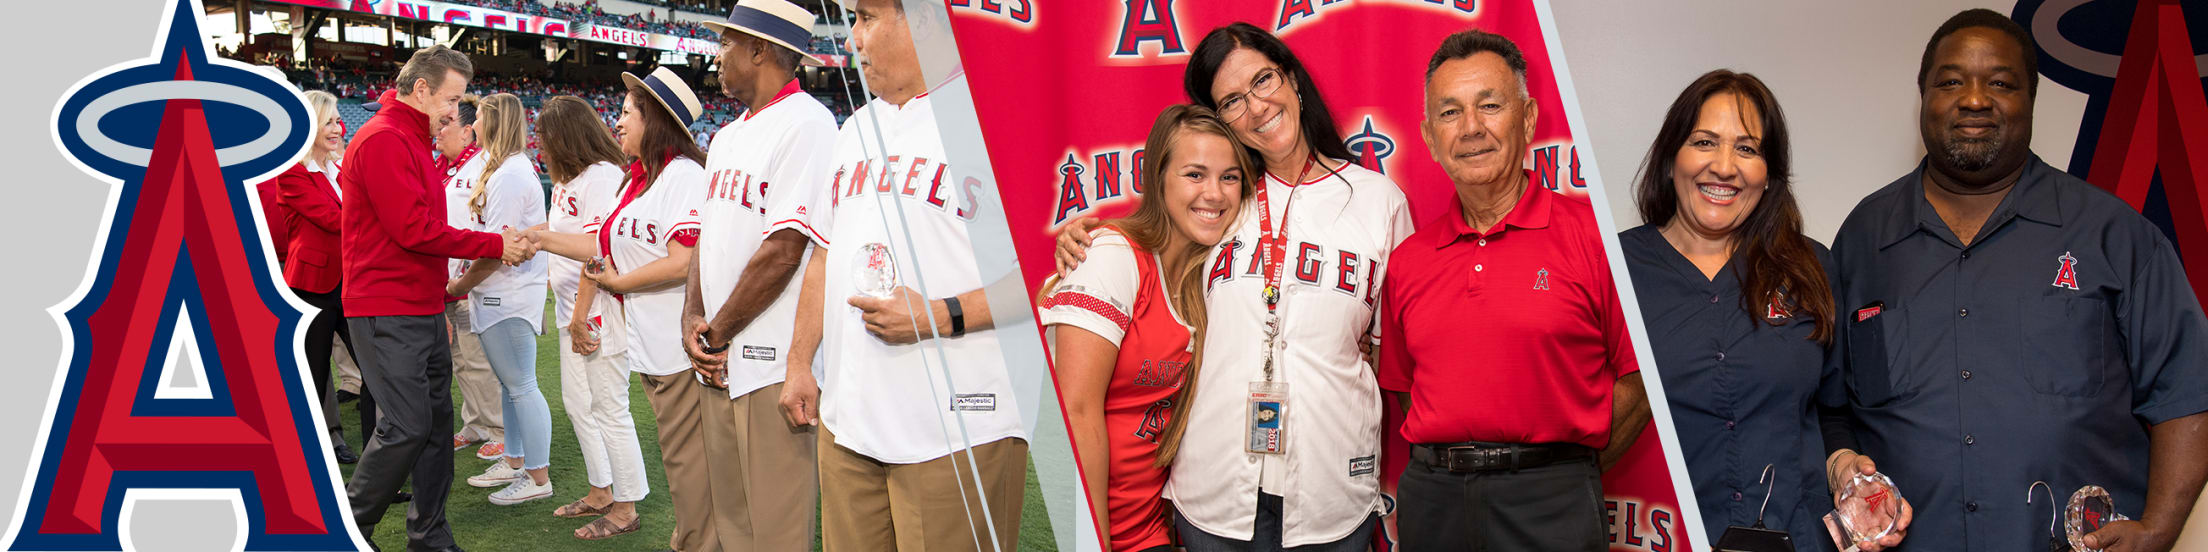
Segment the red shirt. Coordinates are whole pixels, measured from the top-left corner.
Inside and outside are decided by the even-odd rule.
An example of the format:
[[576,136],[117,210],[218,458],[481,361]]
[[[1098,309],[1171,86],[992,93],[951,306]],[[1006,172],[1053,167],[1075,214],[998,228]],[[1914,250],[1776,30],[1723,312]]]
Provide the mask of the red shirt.
[[1050,296],[1041,307],[1045,311],[1069,307],[1088,311],[1118,325],[1123,333],[1103,406],[1108,450],[1106,500],[1109,536],[1113,550],[1136,551],[1170,544],[1167,502],[1161,497],[1169,470],[1155,465],[1161,438],[1174,410],[1173,400],[1183,381],[1183,370],[1190,359],[1190,332],[1173,312],[1160,275],[1156,257],[1128,239],[1125,243],[1133,250],[1140,286],[1131,302],[1118,301],[1083,289],[1065,289]]
[[1401,432],[1409,442],[1434,444],[1473,441],[1513,443],[1575,443],[1599,449],[1607,446],[1614,384],[1619,377],[1638,370],[1590,202],[1530,185],[1511,212],[1486,234],[1474,232],[1463,219],[1461,203],[1454,194],[1446,214],[1426,223],[1395,249],[1382,292],[1381,319],[1383,340],[1378,377],[1381,389],[1409,392],[1412,403]]
[[342,191],[343,305],[348,317],[442,314],[448,258],[500,258],[504,240],[499,234],[458,230],[447,226],[441,174],[430,156],[432,131],[427,115],[398,100],[395,91],[385,91],[379,99],[383,107],[359,130],[343,156],[347,166],[338,179]]

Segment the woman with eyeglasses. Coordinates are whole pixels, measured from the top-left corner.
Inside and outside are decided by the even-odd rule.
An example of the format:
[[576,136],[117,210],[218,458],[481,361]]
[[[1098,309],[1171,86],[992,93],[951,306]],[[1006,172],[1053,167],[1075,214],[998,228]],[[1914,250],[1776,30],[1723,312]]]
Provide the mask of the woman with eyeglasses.
[[[1382,271],[1394,246],[1414,231],[1406,198],[1394,181],[1354,163],[1313,78],[1282,40],[1250,24],[1237,23],[1211,31],[1195,49],[1183,78],[1190,101],[1215,110],[1265,166],[1265,177],[1226,238],[1207,253],[1204,276],[1209,325],[1187,415],[1173,421],[1186,431],[1163,493],[1177,508],[1176,532],[1188,550],[1366,550],[1384,505],[1378,489],[1381,399],[1366,350],[1377,339],[1374,314]],[[1067,269],[1085,259],[1087,231],[1062,231],[1058,261]]]

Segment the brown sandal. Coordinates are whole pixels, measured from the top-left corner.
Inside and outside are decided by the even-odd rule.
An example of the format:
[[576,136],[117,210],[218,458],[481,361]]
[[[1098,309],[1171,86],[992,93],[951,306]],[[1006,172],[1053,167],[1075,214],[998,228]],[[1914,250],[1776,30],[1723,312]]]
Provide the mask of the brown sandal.
[[605,506],[595,507],[588,505],[586,500],[580,499],[556,509],[553,513],[556,517],[567,518],[584,518],[601,516],[608,513],[611,503]]
[[610,517],[601,517],[580,528],[580,532],[576,537],[585,540],[601,540],[641,530],[642,518],[639,513],[626,527],[616,525]]

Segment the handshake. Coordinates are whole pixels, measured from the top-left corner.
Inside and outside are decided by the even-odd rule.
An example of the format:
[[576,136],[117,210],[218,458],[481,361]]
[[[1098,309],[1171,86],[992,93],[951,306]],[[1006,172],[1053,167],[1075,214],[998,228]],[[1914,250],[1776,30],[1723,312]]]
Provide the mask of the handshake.
[[501,231],[504,246],[501,259],[506,265],[516,266],[533,258],[539,251],[541,247],[540,241],[536,235],[530,232],[510,228]]

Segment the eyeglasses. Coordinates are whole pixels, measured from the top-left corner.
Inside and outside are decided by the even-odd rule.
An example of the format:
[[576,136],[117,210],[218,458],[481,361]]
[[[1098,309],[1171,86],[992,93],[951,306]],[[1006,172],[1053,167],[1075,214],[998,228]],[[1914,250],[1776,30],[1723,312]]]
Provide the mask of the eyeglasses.
[[1252,79],[1247,92],[1228,96],[1218,102],[1218,110],[1225,121],[1231,123],[1236,121],[1246,112],[1251,100],[1268,97],[1279,89],[1283,79],[1278,69],[1268,68],[1261,71]]

